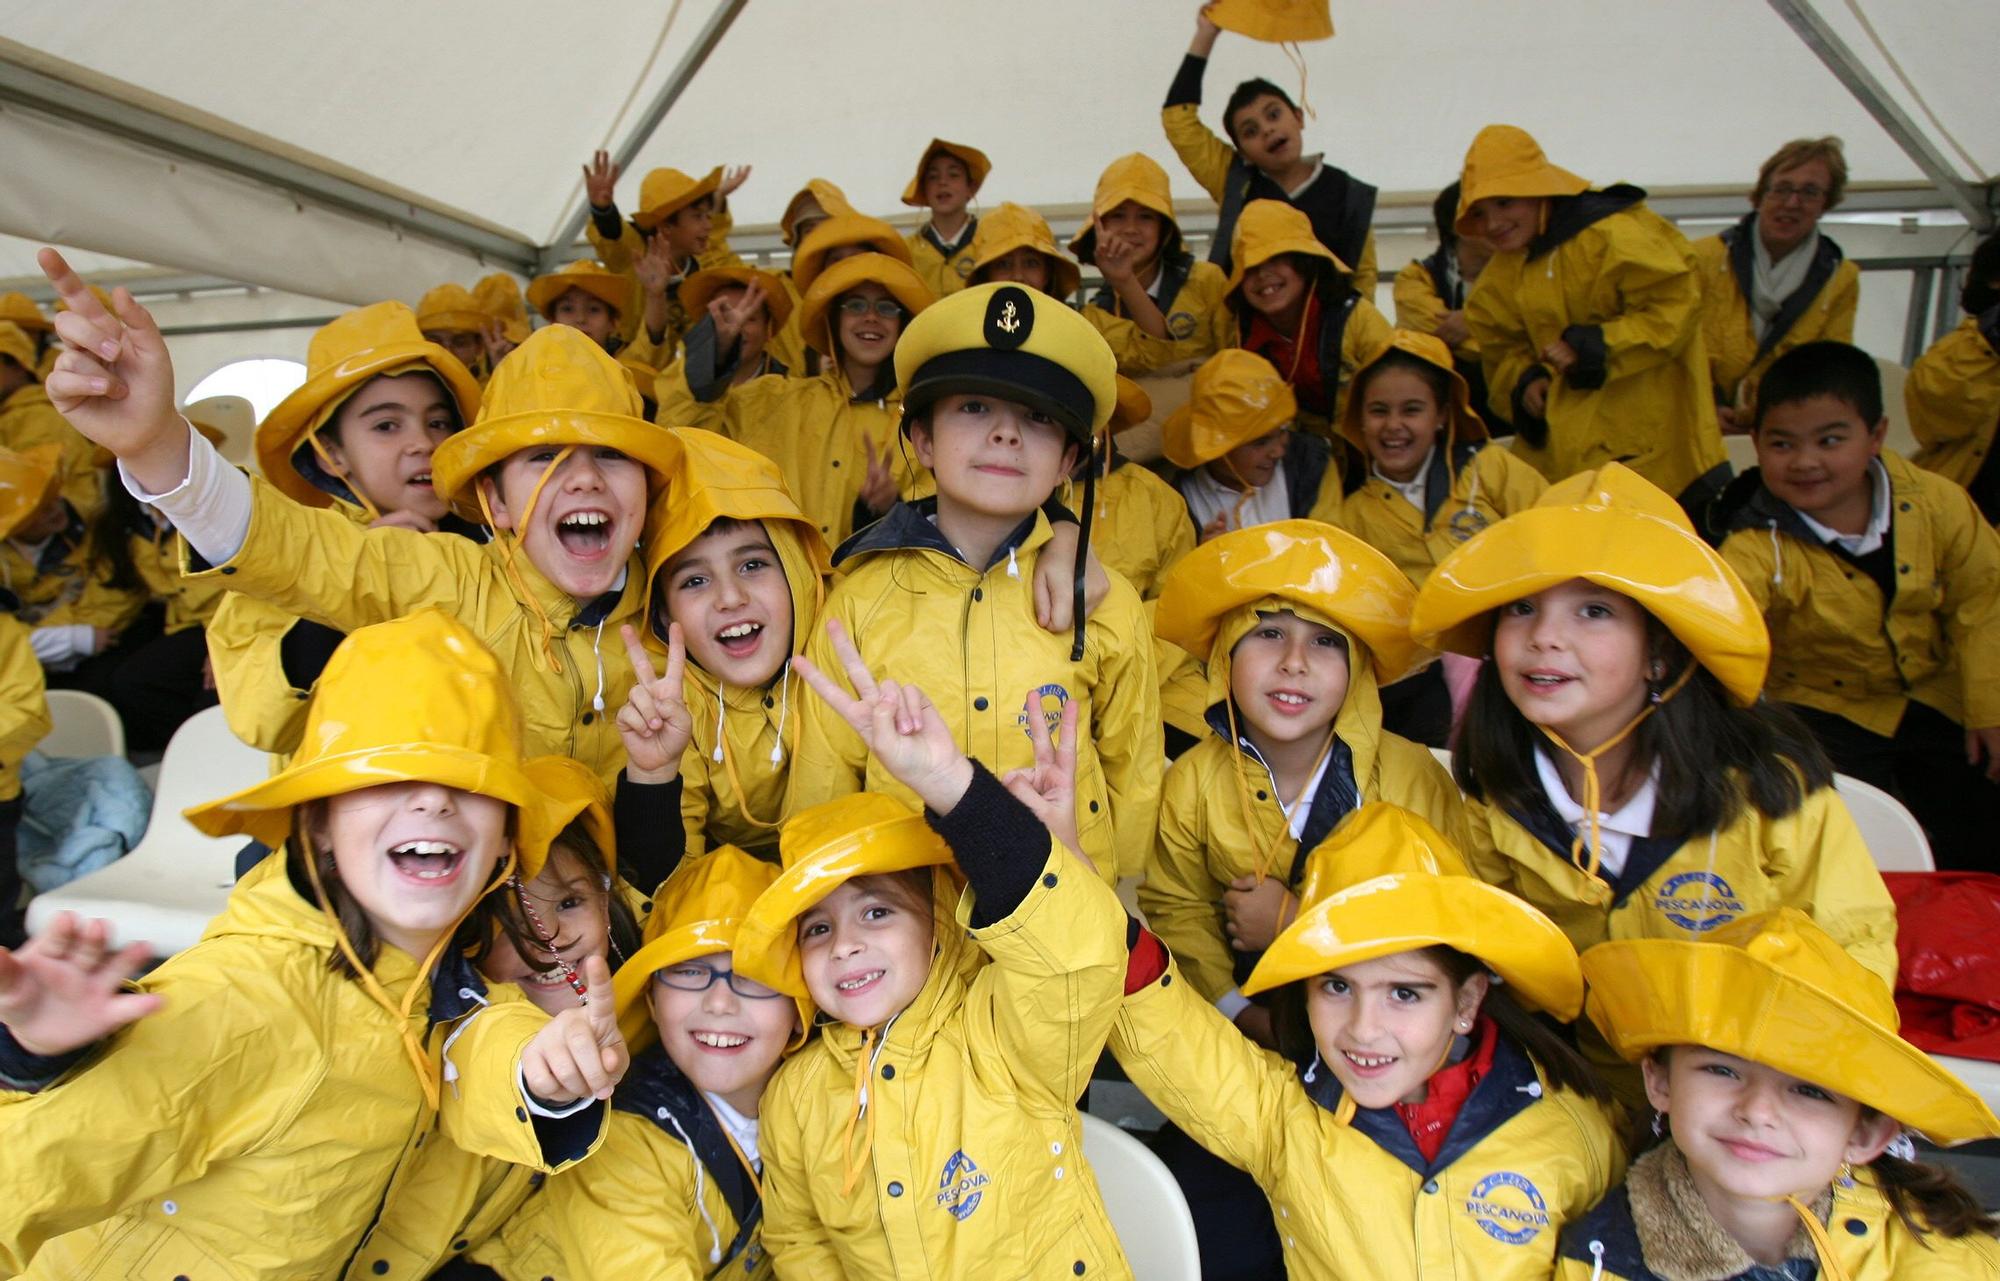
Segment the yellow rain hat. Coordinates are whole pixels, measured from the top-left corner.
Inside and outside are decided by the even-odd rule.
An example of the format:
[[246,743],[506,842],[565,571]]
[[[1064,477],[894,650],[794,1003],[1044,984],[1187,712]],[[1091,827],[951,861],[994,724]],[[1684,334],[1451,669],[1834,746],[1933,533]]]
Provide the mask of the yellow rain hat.
[[914,265],[909,245],[893,226],[879,219],[852,212],[832,215],[809,232],[795,253],[790,268],[794,284],[802,292],[808,290],[828,265],[828,257],[833,251],[844,248],[859,248],[895,259],[905,265]]
[[808,206],[815,206],[823,217],[851,215],[856,213],[840,187],[828,180],[813,177],[789,201],[779,220],[782,242],[789,247],[797,247],[796,225],[807,215]]
[[530,283],[527,292],[527,299],[546,320],[554,323],[553,308],[557,301],[571,289],[579,289],[603,302],[616,315],[622,314],[628,304],[630,287],[625,277],[592,260],[578,260],[566,264],[555,271],[535,277]]
[[777,988],[786,980],[789,961],[796,946],[796,920],[851,878],[954,864],[951,850],[914,809],[880,793],[856,793],[806,809],[786,820],[780,832],[780,854],[783,870],[746,915],[737,934],[734,961],[740,973]]
[[669,217],[704,197],[712,195],[719,190],[724,170],[718,166],[699,179],[672,168],[655,169],[648,173],[642,182],[638,212],[632,216],[632,221],[643,231],[651,232]]
[[1482,658],[1490,652],[1495,610],[1572,579],[1584,579],[1633,599],[1659,620],[1740,705],[1754,704],[1762,690],[1770,658],[1770,635],[1755,600],[1725,561],[1697,535],[1676,502],[1627,467],[1613,462],[1550,487],[1535,505],[1476,534],[1439,564],[1419,591],[1410,626],[1419,645]]
[[424,371],[435,375],[456,404],[461,424],[472,422],[480,404],[480,388],[470,371],[443,347],[424,339],[415,313],[402,302],[388,301],[346,312],[315,332],[309,344],[306,381],[269,412],[255,432],[254,450],[260,474],[293,500],[312,507],[327,507],[334,500],[301,472],[293,460],[311,436],[327,423],[341,404],[376,376]]
[[1517,126],[1494,124],[1482,128],[1467,151],[1460,179],[1460,194],[1454,225],[1459,234],[1477,233],[1468,215],[1477,200],[1495,197],[1555,197],[1576,195],[1590,188],[1587,180],[1550,162],[1534,138]]
[[806,291],[800,312],[799,331],[809,345],[825,356],[837,357],[839,350],[831,314],[842,295],[868,281],[881,285],[912,317],[925,311],[936,299],[908,264],[899,259],[870,251],[843,259],[816,275]]
[[526,339],[531,328],[524,297],[519,282],[509,273],[497,272],[484,277],[476,283],[472,291],[475,304],[484,315],[501,323],[504,337],[516,346]]
[[1075,293],[1081,282],[1081,273],[1076,263],[1061,251],[1046,220],[1036,211],[1012,202],[1005,202],[980,218],[970,247],[972,260],[968,278],[977,284],[983,270],[1014,250],[1024,248],[1040,253],[1048,260],[1049,282],[1045,292],[1059,299],[1066,299]]
[[435,609],[354,631],[337,648],[315,686],[299,750],[282,772],[229,796],[184,811],[193,826],[211,836],[246,835],[275,848],[290,839],[293,810],[301,804],[388,783],[426,782],[490,797],[520,808],[524,821],[531,817],[538,793],[522,766],[520,717],[507,673],[477,636],[461,622]]
[[1397,327],[1388,338],[1363,355],[1361,367],[1352,379],[1341,423],[1341,434],[1366,456],[1367,450],[1362,421],[1365,396],[1358,391],[1365,386],[1369,369],[1394,352],[1399,352],[1441,370],[1450,379],[1451,393],[1447,442],[1485,441],[1489,434],[1483,421],[1471,406],[1469,388],[1465,380],[1455,369],[1449,348],[1435,336]]
[[36,341],[19,325],[10,320],[0,320],[0,355],[10,359],[33,377],[37,374]]
[[1261,199],[1245,204],[1233,233],[1231,246],[1232,268],[1226,284],[1225,303],[1234,303],[1250,270],[1271,259],[1288,254],[1298,254],[1322,260],[1341,275],[1351,275],[1351,268],[1315,237],[1309,217],[1302,211],[1284,201]]
[[927,207],[921,195],[924,171],[931,159],[940,153],[950,155],[965,165],[973,195],[977,193],[990,171],[990,160],[983,152],[969,145],[933,138],[922,153],[914,173],[901,198],[904,205],[921,208]]
[[416,309],[418,327],[424,332],[484,333],[492,318],[480,308],[472,292],[454,283],[446,283],[433,288],[423,295]]
[[1791,907],[1741,917],[1709,932],[1701,940],[1635,939],[1601,943],[1585,951],[1581,964],[1588,986],[1585,1011],[1620,1056],[1633,1061],[1662,1046],[1698,1046],[1747,1059],[1855,1099],[1946,1146],[2000,1135],[2000,1121],[1978,1095],[1936,1061],[1897,1035],[1898,1013],[1890,989],[1806,915]]
[[1407,627],[1416,589],[1388,557],[1352,534],[1321,522],[1295,519],[1257,525],[1218,536],[1196,547],[1173,566],[1165,578],[1155,614],[1155,634],[1192,655],[1210,660],[1224,619],[1238,609],[1272,600],[1295,604],[1349,632],[1367,646],[1380,684],[1387,685],[1406,673],[1419,654]]
[[53,330],[53,322],[28,295],[14,291],[0,293],[0,321],[10,322],[31,333],[45,333]]
[[1333,37],[1335,32],[1330,10],[1330,0],[1214,0],[1204,11],[1209,20],[1222,29],[1270,43],[1288,43],[1312,41]]
[[1101,174],[1093,195],[1092,216],[1068,243],[1079,262],[1094,263],[1098,220],[1129,200],[1159,215],[1165,223],[1160,248],[1162,258],[1179,250],[1181,243],[1181,234],[1175,215],[1168,176],[1164,168],[1146,154],[1135,152],[1114,160]]
[[[626,1042],[636,1050],[657,1037],[648,1002],[651,980],[659,971],[698,957],[736,951],[741,929],[752,907],[780,876],[780,869],[728,844],[685,862],[658,889],[641,946],[613,976],[613,1000]],[[799,1031],[792,1044],[801,1044],[813,1021],[814,1011],[801,974],[795,938],[788,931],[765,956],[777,980],[756,980],[794,1000],[799,1017]],[[734,963],[741,970],[740,952]]]
[[444,441],[433,456],[433,485],[440,496],[463,511],[478,512],[474,484],[482,473],[521,450],[542,446],[586,446],[614,448],[648,468],[650,489],[657,494],[679,467],[682,446],[678,434],[645,419],[639,393],[626,369],[589,338],[570,326],[552,325],[536,331],[495,370],[476,422]]
[[1050,414],[1080,443],[1087,445],[1108,426],[1117,402],[1116,361],[1106,341],[1080,313],[1048,295],[1014,283],[988,283],[970,286],[939,301],[910,325],[895,348],[895,367],[904,398],[906,430],[912,416],[927,411],[940,396],[961,393],[982,393],[1030,405]]
[[536,791],[535,803],[522,813],[518,874],[523,883],[534,880],[545,869],[552,844],[572,823],[580,821],[591,842],[598,848],[608,872],[617,874],[616,834],[609,795],[596,773],[571,757],[551,755],[528,759],[522,768]]
[[[813,574],[822,580],[832,573],[831,557],[817,526],[793,499],[775,462],[760,453],[713,432],[695,430],[684,433],[682,464],[670,489],[650,506],[642,544],[646,563],[647,601],[655,600],[656,579],[676,556],[702,536],[717,519],[752,522],[778,521],[788,523],[804,547]],[[795,631],[803,633],[811,620],[795,620]]]
[[1246,997],[1363,961],[1439,945],[1473,956],[1499,977],[1521,1004],[1566,1022],[1575,1018],[1584,998],[1582,971],[1573,945],[1552,920],[1517,896],[1477,879],[1452,844],[1422,817],[1387,803],[1374,801],[1349,816],[1310,854],[1300,916],[1273,941],[1241,988]]
[[679,287],[678,295],[687,316],[698,318],[705,314],[709,302],[723,289],[738,286],[746,287],[754,281],[763,287],[770,331],[774,334],[784,326],[792,311],[792,299],[780,280],[772,273],[748,266],[722,266],[701,270],[687,277]]
[[48,443],[17,451],[0,447],[0,539],[10,537],[21,525],[42,508],[56,491],[60,478],[63,447],[58,443]]
[[1114,435],[1132,427],[1142,424],[1150,419],[1153,407],[1149,394],[1135,381],[1119,373],[1116,377],[1115,406],[1108,427]]
[[1189,470],[1221,457],[1240,446],[1292,423],[1298,412],[1295,391],[1265,358],[1243,348],[1225,348],[1206,360],[1192,375],[1188,399],[1170,414],[1162,427],[1162,451],[1171,464]]

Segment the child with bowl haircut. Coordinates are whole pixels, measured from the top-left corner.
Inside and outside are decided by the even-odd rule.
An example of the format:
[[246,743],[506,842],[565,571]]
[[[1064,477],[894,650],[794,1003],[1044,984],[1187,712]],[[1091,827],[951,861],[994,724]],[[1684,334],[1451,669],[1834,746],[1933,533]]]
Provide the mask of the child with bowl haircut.
[[916,272],[934,297],[942,297],[963,288],[972,269],[972,244],[981,220],[967,209],[992,168],[987,155],[970,145],[933,138],[924,150],[915,173],[900,199],[905,206],[929,210],[929,220],[906,238]]

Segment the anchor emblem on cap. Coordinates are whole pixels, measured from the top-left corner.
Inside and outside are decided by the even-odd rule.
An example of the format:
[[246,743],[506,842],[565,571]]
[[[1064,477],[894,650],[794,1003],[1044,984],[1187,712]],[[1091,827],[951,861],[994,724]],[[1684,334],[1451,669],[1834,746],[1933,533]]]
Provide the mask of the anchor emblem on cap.
[[995,323],[997,328],[1010,335],[1016,332],[1020,327],[1015,302],[1007,301],[1004,305],[1000,317]]

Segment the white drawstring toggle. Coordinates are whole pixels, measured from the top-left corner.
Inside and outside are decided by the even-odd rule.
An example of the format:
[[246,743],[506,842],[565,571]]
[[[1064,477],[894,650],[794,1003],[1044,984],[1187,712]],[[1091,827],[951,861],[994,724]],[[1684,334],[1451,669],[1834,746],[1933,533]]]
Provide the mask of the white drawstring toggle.
[[1020,576],[1015,549],[1010,546],[1008,553],[1008,575],[1010,579],[1018,580]]

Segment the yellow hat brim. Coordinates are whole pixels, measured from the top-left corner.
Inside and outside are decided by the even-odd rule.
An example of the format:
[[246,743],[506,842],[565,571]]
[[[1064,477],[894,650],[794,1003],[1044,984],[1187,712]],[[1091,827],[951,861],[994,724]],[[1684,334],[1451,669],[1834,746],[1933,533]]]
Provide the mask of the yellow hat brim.
[[419,367],[439,377],[457,405],[462,425],[474,422],[482,394],[477,380],[459,360],[436,343],[394,343],[370,349],[356,358],[318,372],[278,404],[256,428],[253,447],[260,474],[287,496],[308,507],[329,507],[334,498],[312,484],[293,467],[292,458],[309,434],[324,424],[336,408],[370,380],[380,375],[417,371]]
[[679,287],[678,295],[685,313],[697,319],[704,314],[709,303],[723,289],[734,286],[746,287],[755,281],[763,287],[771,334],[775,335],[785,324],[792,312],[792,300],[780,280],[770,273],[751,267],[726,266],[705,269],[690,276]]
[[[17,451],[17,456],[27,463],[36,476],[35,493],[21,493],[19,503],[0,511],[0,537],[9,537],[20,524],[41,509],[58,489],[60,483],[63,448],[59,443],[50,442]],[[97,462],[98,467],[109,466],[108,462]]]
[[232,795],[184,811],[184,816],[199,830],[211,836],[246,835],[275,848],[290,838],[292,813],[301,804],[385,784],[418,781],[495,798],[526,811],[538,794],[517,764],[486,755],[436,744],[406,743],[379,746],[300,763]]
[[1161,449],[1168,462],[1184,470],[1190,470],[1220,458],[1237,448],[1295,421],[1298,415],[1296,393],[1286,384],[1263,413],[1251,418],[1217,421],[1207,417],[1198,417],[1194,400],[1190,399],[1172,411],[1162,425]]
[[630,296],[630,288],[622,277],[612,274],[564,274],[559,272],[535,278],[527,290],[528,301],[545,320],[556,324],[551,308],[569,290],[578,289],[600,300],[616,315],[622,315]]
[[1315,239],[1287,237],[1260,241],[1246,247],[1234,262],[1226,284],[1224,298],[1225,304],[1235,304],[1250,270],[1276,257],[1289,254],[1299,254],[1324,260],[1339,274],[1351,276],[1352,271],[1333,251]]
[[536,410],[481,421],[447,439],[433,455],[433,485],[439,495],[459,509],[478,508],[473,489],[479,475],[522,450],[540,447],[598,447],[615,449],[648,468],[650,491],[656,492],[670,480],[680,464],[682,444],[674,432],[640,418],[589,410]]
[[982,151],[969,146],[934,138],[921,155],[914,174],[902,195],[901,202],[907,206],[922,208],[928,207],[922,199],[921,192],[924,170],[932,157],[941,152],[951,155],[966,167],[972,194],[976,195],[990,171],[990,160]]
[[1468,876],[1386,875],[1352,885],[1308,906],[1266,951],[1240,990],[1247,996],[1326,973],[1345,965],[1434,946],[1446,946],[1474,957],[1501,978],[1521,1003],[1567,1022],[1575,1018],[1584,1000],[1583,976],[1573,947],[1558,925],[1516,896]]
[[[660,970],[698,957],[736,952],[742,922],[737,918],[693,921],[651,939],[621,965],[613,976],[613,1005],[628,1046],[636,1051],[657,1038],[657,1029],[651,1016],[648,994],[653,975]],[[784,983],[764,983],[792,999],[800,1015],[801,1034],[812,1026],[813,1010],[794,951],[790,956]]]
[[1367,445],[1362,423],[1366,397],[1361,393],[1366,384],[1368,371],[1393,352],[1401,352],[1439,369],[1449,376],[1451,385],[1449,440],[1454,443],[1488,440],[1489,430],[1471,404],[1469,385],[1452,363],[1449,348],[1433,336],[1396,328],[1386,343],[1364,357],[1364,362],[1352,381],[1340,424],[1342,436],[1367,456]]
[[702,198],[718,192],[723,176],[722,166],[716,166],[704,176],[674,195],[653,204],[635,213],[632,217],[633,223],[649,233],[671,216]]
[[1470,216],[1471,207],[1482,198],[1557,198],[1577,195],[1589,189],[1589,183],[1585,178],[1552,163],[1544,162],[1539,165],[1512,173],[1495,175],[1482,181],[1476,186],[1462,186],[1459,203],[1454,219],[1454,229],[1461,235],[1476,235],[1478,230]]
[[1662,1046],[1700,1046],[1746,1059],[1848,1096],[1921,1132],[1928,1140],[1946,1146],[2000,1135],[2000,1121],[1979,1095],[1919,1049],[1832,993],[1785,973],[1742,948],[1666,939],[1636,939],[1600,944],[1587,950],[1581,965],[1589,987],[1585,1010],[1619,1055],[1633,1061]]
[[1478,533],[1438,564],[1418,593],[1411,619],[1411,631],[1419,645],[1475,657],[1489,655],[1496,609],[1570,580],[1583,579],[1633,599],[1660,620],[1740,705],[1753,705],[1762,691],[1770,656],[1769,634],[1760,609],[1733,570],[1702,539],[1664,518],[1639,511],[1595,506],[1530,508]]
[[417,321],[419,329],[425,332],[484,333],[487,327],[495,318],[477,310],[441,310],[436,312],[418,314]]
[[808,345],[825,356],[838,357],[838,342],[829,319],[831,310],[843,294],[863,283],[880,284],[913,318],[934,303],[935,297],[910,266],[896,258],[872,252],[846,257],[818,274],[806,292],[800,312],[799,330]]
[[1160,251],[1163,256],[1177,246],[1182,235],[1171,201],[1152,189],[1136,183],[1124,183],[1097,193],[1091,216],[1068,242],[1068,247],[1080,262],[1093,265],[1097,227],[1096,221],[1129,200],[1160,216],[1164,222]]

